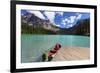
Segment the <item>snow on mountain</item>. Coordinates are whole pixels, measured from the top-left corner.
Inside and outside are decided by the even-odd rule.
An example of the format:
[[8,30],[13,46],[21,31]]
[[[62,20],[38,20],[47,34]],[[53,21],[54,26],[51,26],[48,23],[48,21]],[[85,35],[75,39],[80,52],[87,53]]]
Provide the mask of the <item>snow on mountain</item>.
[[44,20],[46,19],[43,14],[39,11],[33,11],[29,10],[31,11],[27,11],[33,14],[41,19],[45,19]]

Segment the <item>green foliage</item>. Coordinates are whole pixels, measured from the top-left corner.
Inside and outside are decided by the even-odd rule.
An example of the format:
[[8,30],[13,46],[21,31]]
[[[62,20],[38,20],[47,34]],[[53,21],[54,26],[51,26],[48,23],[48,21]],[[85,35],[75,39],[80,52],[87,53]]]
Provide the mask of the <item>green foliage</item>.
[[49,30],[46,30],[41,27],[37,27],[29,26],[26,24],[22,24],[21,27],[21,33],[24,34],[22,33],[27,34],[55,34],[55,33]]
[[75,34],[80,35],[90,36],[90,20],[88,19],[83,21],[82,20],[81,24],[78,25],[81,25],[76,28],[77,30],[76,31],[77,33]]

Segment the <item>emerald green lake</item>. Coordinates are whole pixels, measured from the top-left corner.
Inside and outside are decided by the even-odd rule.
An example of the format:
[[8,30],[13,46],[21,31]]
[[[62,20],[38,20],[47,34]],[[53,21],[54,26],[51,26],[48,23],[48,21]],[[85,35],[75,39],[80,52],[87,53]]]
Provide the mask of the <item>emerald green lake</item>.
[[69,46],[82,47],[90,47],[90,37],[86,36],[82,36],[70,35],[36,35],[22,34],[21,37],[21,62],[24,63],[37,62],[41,62],[41,55],[45,52],[51,49],[55,46],[56,43],[60,43],[62,46],[63,47]]

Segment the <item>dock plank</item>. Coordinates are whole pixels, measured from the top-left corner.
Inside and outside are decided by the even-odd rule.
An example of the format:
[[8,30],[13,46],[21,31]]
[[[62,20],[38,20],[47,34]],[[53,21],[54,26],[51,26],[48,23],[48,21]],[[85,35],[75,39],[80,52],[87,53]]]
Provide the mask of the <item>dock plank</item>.
[[78,60],[85,60],[90,58],[90,49],[89,48],[79,47],[64,47],[66,48],[61,48],[56,54],[52,61],[65,61]]

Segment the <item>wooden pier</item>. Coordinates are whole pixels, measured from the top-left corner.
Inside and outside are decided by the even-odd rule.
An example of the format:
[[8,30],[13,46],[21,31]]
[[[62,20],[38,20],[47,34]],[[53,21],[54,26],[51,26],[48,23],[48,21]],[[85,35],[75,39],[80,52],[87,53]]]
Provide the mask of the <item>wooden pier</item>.
[[90,58],[90,48],[78,47],[64,47],[66,48],[62,48],[57,52],[52,61],[70,61],[73,60],[71,61],[76,60],[85,60]]

